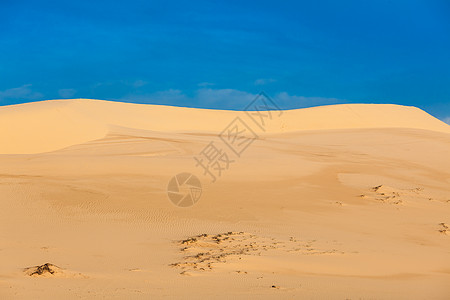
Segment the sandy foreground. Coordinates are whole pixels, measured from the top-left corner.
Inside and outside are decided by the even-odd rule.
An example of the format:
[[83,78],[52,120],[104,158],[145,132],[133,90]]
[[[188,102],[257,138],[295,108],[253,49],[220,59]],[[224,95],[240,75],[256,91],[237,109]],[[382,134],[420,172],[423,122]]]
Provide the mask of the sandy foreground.
[[[40,102],[0,108],[0,299],[293,299],[450,299],[450,127],[417,108],[392,105],[338,105],[271,113],[267,118],[235,111],[219,111],[78,99]],[[178,207],[169,200],[167,186],[172,177],[183,172],[194,174],[202,182],[201,197],[192,207]],[[228,162],[219,177],[214,168],[210,169],[216,180],[196,162],[213,144],[220,152],[222,167]],[[246,138],[238,139],[240,150],[230,147],[230,133],[241,123],[247,125]]]

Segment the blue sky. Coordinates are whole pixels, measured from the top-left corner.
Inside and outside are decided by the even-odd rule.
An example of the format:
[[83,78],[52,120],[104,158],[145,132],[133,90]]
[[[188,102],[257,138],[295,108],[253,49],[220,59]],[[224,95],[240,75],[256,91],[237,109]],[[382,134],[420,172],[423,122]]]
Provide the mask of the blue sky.
[[106,0],[50,1],[1,0],[0,8],[0,105],[61,98],[91,98],[131,102],[228,109],[242,109],[254,95],[263,90],[273,97],[283,109],[338,103],[392,103],[417,106],[442,119],[450,117],[450,1],[445,0],[309,1],[157,1],[132,0],[122,1]]

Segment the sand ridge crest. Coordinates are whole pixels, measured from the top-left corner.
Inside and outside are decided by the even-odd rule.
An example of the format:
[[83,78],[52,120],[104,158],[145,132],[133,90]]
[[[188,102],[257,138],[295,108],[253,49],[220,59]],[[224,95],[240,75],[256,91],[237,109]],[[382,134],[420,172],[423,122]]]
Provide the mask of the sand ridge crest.
[[53,100],[0,107],[0,154],[26,154],[48,152],[102,138],[108,134],[111,128],[119,126],[134,129],[168,132],[202,132],[219,133],[238,115],[261,134],[269,134],[313,130],[363,128],[415,128],[450,133],[450,126],[431,116],[418,108],[386,104],[342,104],[284,111],[282,117],[272,119],[262,132],[242,111],[230,111],[138,104],[86,99],[75,99],[71,100]]

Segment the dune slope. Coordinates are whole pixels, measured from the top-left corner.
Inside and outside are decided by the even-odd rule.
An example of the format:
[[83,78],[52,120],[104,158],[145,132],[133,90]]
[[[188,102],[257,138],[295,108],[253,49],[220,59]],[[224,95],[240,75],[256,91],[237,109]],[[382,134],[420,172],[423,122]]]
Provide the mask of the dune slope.
[[[38,102],[12,106],[0,107],[0,153],[9,154],[26,154],[53,151],[69,146],[101,138],[117,127],[168,132],[204,132],[217,133],[223,130],[227,124],[237,116],[242,116],[243,112],[210,110],[189,108],[136,104],[83,99],[74,100],[57,100]],[[413,128],[444,132],[450,132],[449,126],[426,113],[418,108],[394,105],[358,104],[345,104],[284,111],[281,118],[274,118],[270,121],[266,121],[265,133],[272,133],[293,132],[303,130],[342,129],[359,128]]]
[[[260,128],[243,112],[218,111],[85,100],[41,102],[0,108],[0,299],[320,299],[450,299],[450,127],[417,108],[392,105],[342,105],[287,111]],[[169,200],[168,187],[175,175],[186,172],[195,175],[201,183],[201,198],[192,207],[177,207]],[[233,153],[218,136],[238,116],[259,136],[241,154]],[[213,167],[216,181],[194,160],[213,143],[232,160],[219,174]]]

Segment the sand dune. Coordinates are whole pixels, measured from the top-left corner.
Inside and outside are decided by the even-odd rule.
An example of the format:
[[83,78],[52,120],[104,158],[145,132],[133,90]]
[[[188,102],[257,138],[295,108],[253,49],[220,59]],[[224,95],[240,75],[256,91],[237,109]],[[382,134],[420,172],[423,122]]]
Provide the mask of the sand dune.
[[[288,111],[268,122],[263,130],[257,128],[245,113],[135,104],[81,99],[32,103],[0,108],[0,299],[158,299],[163,298],[230,299],[450,299],[450,127],[417,108],[392,105],[338,105]],[[179,208],[168,199],[167,187],[173,176],[182,172],[194,173],[202,183],[202,196],[194,206]],[[229,151],[218,136],[238,116],[256,131],[258,138],[239,156]],[[215,182],[193,160],[211,141],[227,150],[233,161]]]
[[[238,112],[124,103],[82,99],[74,100],[58,100],[38,102],[12,106],[0,107],[0,153],[9,154],[27,154],[51,151],[101,138],[116,128],[125,128],[169,132],[206,132],[215,133],[219,132],[236,116]],[[412,107],[393,105],[359,104],[346,104],[285,111],[282,118],[276,118],[267,124],[265,133],[278,133],[312,130],[363,128],[410,128],[430,130],[441,132],[450,132],[449,126],[419,109]]]

